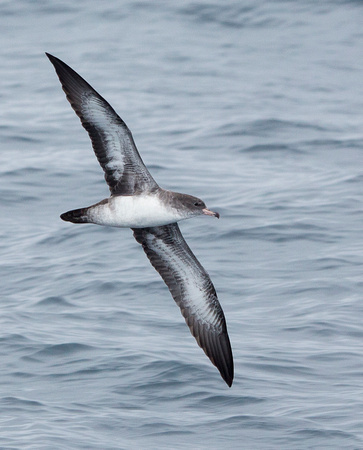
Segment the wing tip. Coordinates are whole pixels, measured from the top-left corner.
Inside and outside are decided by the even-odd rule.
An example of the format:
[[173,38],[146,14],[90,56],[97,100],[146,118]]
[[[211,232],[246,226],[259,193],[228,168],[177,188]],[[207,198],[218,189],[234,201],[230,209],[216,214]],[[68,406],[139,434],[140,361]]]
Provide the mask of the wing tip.
[[53,65],[57,60],[58,62],[58,58],[57,58],[49,53],[47,52],[45,52],[45,54],[52,63]]
[[212,363],[216,366],[219,371],[221,376],[228,386],[231,387],[233,382],[234,376],[234,366],[233,355],[231,346],[227,330],[225,332],[219,335],[219,337],[216,341],[217,345],[216,348],[218,353],[206,355],[211,359]]
[[216,365],[217,368],[220,372],[221,376],[228,386],[231,387],[233,383],[234,375],[234,367],[232,353],[229,360],[225,362],[227,363],[226,364],[220,365],[221,364]]
[[229,388],[232,386],[234,377],[233,368],[233,361],[232,363],[232,367],[228,368],[228,373],[224,374],[221,373],[221,375],[224,381],[225,381]]

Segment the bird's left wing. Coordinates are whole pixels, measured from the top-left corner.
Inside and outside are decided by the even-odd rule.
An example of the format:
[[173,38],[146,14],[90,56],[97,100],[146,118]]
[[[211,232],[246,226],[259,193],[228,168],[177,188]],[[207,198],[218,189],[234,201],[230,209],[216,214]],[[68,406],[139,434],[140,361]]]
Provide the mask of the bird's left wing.
[[183,237],[177,223],[163,226],[137,229],[133,229],[135,239],[141,244],[152,265],[157,270],[168,287],[175,301],[178,305],[192,334],[211,361],[218,369],[222,377],[228,385],[232,386],[233,376],[233,357],[224,315],[215,290],[209,276],[190,249]]

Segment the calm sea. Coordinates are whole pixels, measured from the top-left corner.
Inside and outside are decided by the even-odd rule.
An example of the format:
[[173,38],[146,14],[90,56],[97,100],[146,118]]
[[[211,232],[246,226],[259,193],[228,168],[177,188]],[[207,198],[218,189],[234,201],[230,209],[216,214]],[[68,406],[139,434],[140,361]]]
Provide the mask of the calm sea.
[[[0,327],[0,449],[363,449],[363,3],[359,1],[142,1],[4,1],[0,3],[1,48],[0,259],[1,268]],[[161,186],[201,197],[211,209],[221,212],[221,220],[196,219],[180,224],[185,238],[211,276],[226,314],[235,360],[235,382],[230,390],[191,336],[171,295],[128,230],[64,223],[58,218],[62,212],[92,204],[109,194],[87,136],[65,98],[45,51],[55,54],[84,76],[114,107],[129,126],[145,163]]]

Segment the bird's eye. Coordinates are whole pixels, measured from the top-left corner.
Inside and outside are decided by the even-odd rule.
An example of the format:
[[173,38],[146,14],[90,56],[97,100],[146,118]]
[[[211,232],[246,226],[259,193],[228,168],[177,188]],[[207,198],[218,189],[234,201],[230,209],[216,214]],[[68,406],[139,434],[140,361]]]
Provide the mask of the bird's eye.
[[202,202],[198,201],[194,203],[194,206],[202,206]]

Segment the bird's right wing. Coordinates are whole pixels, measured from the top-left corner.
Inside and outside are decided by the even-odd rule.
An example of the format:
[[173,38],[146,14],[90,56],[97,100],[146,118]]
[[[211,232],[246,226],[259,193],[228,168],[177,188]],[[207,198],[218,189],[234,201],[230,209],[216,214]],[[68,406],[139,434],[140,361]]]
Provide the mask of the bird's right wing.
[[98,94],[89,84],[70,67],[56,57],[46,53],[55,69],[67,98],[75,112],[79,117],[83,126],[87,131],[91,139],[94,151],[99,162],[105,173],[105,179],[109,186],[112,195],[132,195],[143,192],[149,192],[159,187],[145,166],[139,154],[130,131],[124,122],[105,99]]

